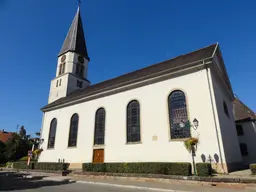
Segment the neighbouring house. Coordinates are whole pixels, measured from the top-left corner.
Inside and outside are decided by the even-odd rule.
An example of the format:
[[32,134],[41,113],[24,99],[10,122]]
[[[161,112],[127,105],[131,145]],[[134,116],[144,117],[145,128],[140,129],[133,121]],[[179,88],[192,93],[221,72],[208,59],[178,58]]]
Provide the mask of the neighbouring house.
[[[42,108],[43,114],[41,137],[44,141],[41,146],[43,150],[38,162],[57,162],[60,158],[70,163],[70,168],[81,168],[82,163],[89,162],[97,163],[116,162],[191,162],[191,156],[184,147],[184,140],[191,137],[198,137],[200,142],[196,153],[195,162],[203,162],[202,157],[213,157],[212,165],[219,172],[228,172],[240,168],[243,164],[233,113],[233,105],[234,95],[219,44],[214,44],[176,57],[97,84],[91,84],[87,77],[88,64],[90,60],[87,49],[79,7],[58,56],[56,71],[56,75],[51,82],[48,104]],[[193,125],[195,118],[199,123],[198,127]]]
[[236,125],[237,134],[239,138],[239,143],[244,165],[247,166],[252,163],[256,163],[256,116],[254,112],[240,100],[236,98],[233,103],[234,107],[234,113]]
[[4,143],[8,141],[12,136],[13,134],[13,132],[7,132],[3,130],[0,130],[0,141]]

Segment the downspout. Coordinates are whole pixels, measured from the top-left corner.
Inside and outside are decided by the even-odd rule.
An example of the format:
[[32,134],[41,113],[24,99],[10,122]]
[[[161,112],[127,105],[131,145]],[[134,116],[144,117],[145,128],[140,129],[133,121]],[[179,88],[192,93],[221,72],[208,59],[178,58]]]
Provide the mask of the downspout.
[[214,120],[215,128],[217,139],[218,146],[220,158],[222,171],[226,174],[226,172],[224,168],[223,162],[223,158],[221,150],[220,143],[218,128],[217,124],[215,111],[213,101],[213,95],[211,89],[211,85],[209,77],[209,70],[207,66],[205,66],[209,63],[206,64],[204,60],[203,62],[204,64],[206,69],[207,75],[207,79],[208,85],[210,96],[211,103],[213,115]]

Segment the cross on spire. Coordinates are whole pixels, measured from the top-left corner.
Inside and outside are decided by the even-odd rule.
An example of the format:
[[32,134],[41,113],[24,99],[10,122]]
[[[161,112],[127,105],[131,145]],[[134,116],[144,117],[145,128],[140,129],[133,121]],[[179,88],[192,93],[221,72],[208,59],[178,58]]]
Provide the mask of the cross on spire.
[[78,4],[79,8],[82,2],[81,0],[78,0]]

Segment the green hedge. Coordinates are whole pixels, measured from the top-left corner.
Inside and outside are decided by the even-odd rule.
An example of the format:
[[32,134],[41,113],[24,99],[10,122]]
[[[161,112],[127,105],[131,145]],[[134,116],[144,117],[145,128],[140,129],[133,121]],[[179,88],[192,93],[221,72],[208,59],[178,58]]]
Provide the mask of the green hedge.
[[34,163],[34,169],[45,170],[67,170],[69,166],[69,163]]
[[101,172],[122,173],[130,173],[151,174],[156,174],[175,175],[184,175],[186,176],[191,175],[191,164],[189,163],[108,163],[100,164],[84,163],[83,166],[83,171],[86,172]]
[[[25,157],[20,158],[18,161],[28,161],[28,156],[23,156]],[[29,160],[31,161],[35,161],[37,160],[33,158],[31,159]]]
[[198,163],[196,164],[197,174],[199,176],[211,176],[212,174],[212,168],[210,163]]
[[256,164],[250,164],[250,169],[252,174],[255,175],[256,175]]
[[19,161],[21,162],[13,162],[13,168],[18,169],[28,169],[26,168],[31,169],[35,168],[34,167],[34,163],[32,162],[31,161],[29,166],[27,166],[27,162],[23,161]]
[[67,170],[69,166],[69,163],[44,163],[30,162],[30,164],[28,168],[27,166],[27,162],[22,162],[22,161],[20,162],[14,162],[13,164],[13,168],[18,169],[30,169],[47,170]]

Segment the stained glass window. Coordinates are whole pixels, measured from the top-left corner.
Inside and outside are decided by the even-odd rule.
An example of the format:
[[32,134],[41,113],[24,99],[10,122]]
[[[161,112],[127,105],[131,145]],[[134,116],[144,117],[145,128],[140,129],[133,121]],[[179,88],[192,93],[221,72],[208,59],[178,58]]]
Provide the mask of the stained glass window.
[[128,104],[127,109],[127,142],[139,142],[140,140],[140,106],[138,101],[132,101]]
[[55,142],[56,132],[57,124],[57,120],[55,117],[51,122],[50,127],[48,141],[48,148],[54,148]]
[[74,114],[71,119],[70,124],[70,130],[69,134],[68,147],[75,147],[77,143],[77,139],[78,127],[79,118],[78,114]]
[[105,112],[104,108],[101,108],[97,110],[95,117],[95,124],[94,141],[94,145],[104,145],[105,129]]
[[[190,126],[190,124],[188,118],[186,102],[186,98],[184,92],[180,91],[181,90],[177,90],[175,91],[174,91],[170,94],[168,99],[169,109],[169,115],[170,129],[171,139],[178,139],[187,138],[191,137]],[[185,126],[183,128],[180,124],[181,122],[184,123]]]

